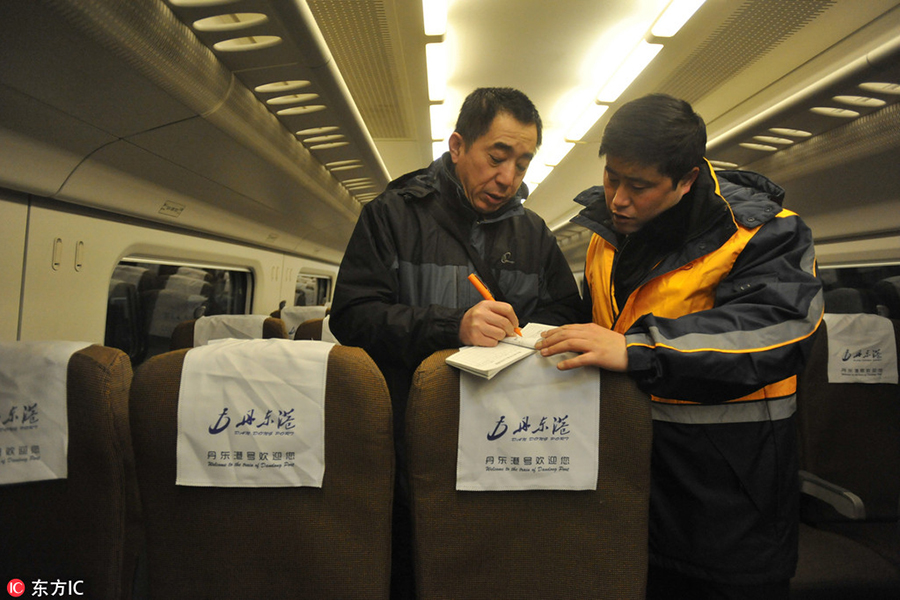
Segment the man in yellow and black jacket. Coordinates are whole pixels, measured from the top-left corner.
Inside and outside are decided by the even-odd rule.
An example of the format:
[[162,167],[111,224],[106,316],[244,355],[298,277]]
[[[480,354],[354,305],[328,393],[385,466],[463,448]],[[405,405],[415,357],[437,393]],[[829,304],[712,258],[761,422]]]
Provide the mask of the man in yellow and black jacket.
[[784,191],[759,174],[736,171],[715,173],[705,158],[706,126],[688,103],[665,95],[652,95],[627,103],[612,116],[604,133],[599,154],[606,157],[603,185],[585,191],[575,199],[587,207],[573,220],[594,232],[587,254],[584,281],[593,323],[567,326],[549,332],[540,345],[545,356],[572,350],[580,355],[559,364],[563,370],[588,364],[629,373],[652,398],[653,438],[648,598],[787,598],[789,581],[796,567],[799,488],[794,416],[797,373],[801,371],[823,312],[822,288],[815,275],[815,257],[811,232],[796,214],[781,207]]

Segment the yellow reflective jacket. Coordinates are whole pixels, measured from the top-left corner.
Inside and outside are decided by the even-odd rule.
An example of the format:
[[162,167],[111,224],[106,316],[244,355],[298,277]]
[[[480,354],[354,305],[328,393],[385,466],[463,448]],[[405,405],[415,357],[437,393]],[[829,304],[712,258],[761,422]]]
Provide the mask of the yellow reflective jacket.
[[661,403],[710,403],[791,396],[795,390],[795,376],[801,369],[823,311],[821,286],[815,275],[815,259],[811,233],[796,214],[779,206],[784,192],[762,176],[746,172],[721,173],[723,187],[708,165],[685,199],[695,204],[681,244],[647,256],[653,263],[640,265],[641,273],[636,286],[629,291],[624,306],[617,306],[616,267],[629,244],[653,244],[653,238],[629,239],[625,247],[609,226],[602,188],[591,188],[576,200],[592,203],[575,220],[594,231],[587,253],[584,278],[594,322],[626,335],[630,371],[641,387]]
[[796,214],[780,207],[784,191],[760,175],[744,172],[713,173],[708,164],[680,203],[628,238],[617,236],[611,228],[601,187],[588,189],[575,199],[587,206],[574,220],[594,231],[586,259],[584,294],[591,300],[593,321],[626,335],[629,375],[652,397],[653,445],[649,531],[651,564],[696,577],[733,584],[756,584],[791,578],[797,562],[797,513],[798,501],[795,376],[801,370],[823,311],[821,285],[816,278],[812,234]]

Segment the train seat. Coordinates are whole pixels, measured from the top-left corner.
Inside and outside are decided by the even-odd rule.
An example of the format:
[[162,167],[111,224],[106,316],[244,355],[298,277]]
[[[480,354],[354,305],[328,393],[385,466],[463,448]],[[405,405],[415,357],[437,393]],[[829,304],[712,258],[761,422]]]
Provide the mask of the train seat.
[[[444,363],[452,349],[433,354],[421,364],[413,378],[406,418],[406,427],[413,520],[415,577],[419,600],[435,598],[501,598],[521,595],[536,598],[644,598],[648,553],[648,517],[652,429],[649,400],[624,373],[602,372],[601,376],[599,477],[596,491],[533,490],[510,492],[457,492],[456,481],[459,416],[459,372]],[[512,587],[527,586],[527,593]]]
[[896,276],[886,278],[876,283],[874,287],[875,292],[878,296],[880,301],[885,307],[887,311],[887,316],[894,319],[900,319],[900,276]]
[[154,356],[136,369],[132,390],[131,418],[139,483],[142,490],[147,529],[149,591],[152,598],[387,598],[389,593],[391,508],[393,491],[394,461],[391,403],[384,379],[372,360],[359,348],[334,346],[328,355],[325,385],[325,469],[322,487],[193,487],[176,485],[177,412],[184,360],[189,348]]
[[170,344],[170,350],[189,348],[204,344],[211,340],[228,338],[241,339],[269,339],[273,338],[288,339],[284,321],[280,319],[258,315],[215,315],[198,319],[193,319],[179,323],[172,332]]
[[[800,563],[791,587],[794,597],[829,598],[847,597],[900,598],[900,529],[898,523],[900,504],[900,387],[893,383],[829,383],[828,367],[829,343],[828,322],[823,322],[805,370],[798,379],[798,421],[801,479],[804,494],[801,502]],[[900,338],[900,319],[884,319],[893,330],[896,343]],[[873,315],[859,315],[851,318],[883,319]]]
[[142,266],[122,264],[118,264],[114,270],[112,279],[123,281],[135,285],[139,294],[158,287],[158,281],[157,274],[150,269]]
[[169,350],[173,333],[176,327],[182,322],[198,318],[204,313],[209,299],[200,295],[186,295],[178,291],[165,289],[152,289],[140,294],[140,298],[142,313],[142,334],[147,341],[147,356],[153,356]]
[[205,279],[190,275],[184,275],[172,274],[167,276],[161,276],[158,283],[160,288],[179,292],[188,295],[200,295],[209,298],[213,291],[210,282]]
[[868,289],[845,287],[839,287],[824,292],[825,311],[829,313],[852,314],[861,313],[874,314],[878,314],[878,300],[874,292]]
[[323,324],[324,318],[313,318],[305,321],[299,324],[294,331],[293,338],[295,340],[322,340]]
[[122,350],[132,359],[133,364],[139,363],[143,356],[144,346],[142,333],[140,297],[135,284],[117,279],[112,279],[109,285],[104,345]]
[[288,332],[288,336],[292,339],[322,339],[318,338],[296,337],[296,329],[304,322],[315,319],[321,319],[325,317],[327,313],[327,307],[319,305],[312,306],[286,306],[281,308],[270,316],[280,318],[284,321]]
[[207,269],[183,266],[179,266],[175,268],[174,275],[192,278],[204,281],[211,282],[213,281],[214,277]]
[[[72,584],[75,591],[91,598],[131,598],[141,542],[140,505],[128,419],[128,395],[132,377],[131,363],[127,355],[118,349],[90,344],[72,354],[68,342],[12,342],[3,345],[17,354],[15,373],[8,373],[9,362],[0,366],[0,379],[5,393],[17,389],[37,389],[22,381],[22,376],[36,369],[41,378],[49,380],[53,369],[65,376],[66,410],[68,423],[67,478],[0,485],[0,568],[5,576],[21,579],[29,590],[37,579],[45,582],[47,595],[54,591],[52,583],[58,580]],[[22,407],[12,413],[4,403],[8,395],[0,394],[3,428],[20,421]],[[21,449],[4,442],[0,445],[5,459]],[[38,418],[47,411],[38,406]],[[29,456],[35,452],[33,446],[26,449]]]

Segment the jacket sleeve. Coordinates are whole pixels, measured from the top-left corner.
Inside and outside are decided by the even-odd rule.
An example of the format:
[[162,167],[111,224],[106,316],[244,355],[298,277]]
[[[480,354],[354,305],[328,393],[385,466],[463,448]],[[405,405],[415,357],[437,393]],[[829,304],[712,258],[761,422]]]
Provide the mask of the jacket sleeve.
[[374,201],[364,207],[348,245],[337,277],[329,327],[342,344],[363,347],[379,364],[383,361],[414,368],[435,350],[460,346],[459,325],[465,310],[432,305],[427,307],[416,307],[400,304],[397,254],[391,235],[393,228],[385,213],[385,204]]
[[538,304],[528,320],[551,325],[590,322],[591,316],[589,309],[585,313],[585,308],[578,291],[578,287],[570,268],[555,238],[544,225],[543,244],[545,248],[541,270],[541,277]]
[[642,316],[626,334],[630,373],[644,391],[665,398],[703,402],[717,402],[741,397],[801,372],[823,314],[822,285],[815,275],[815,257],[811,232],[797,215],[784,210],[781,215],[761,226],[742,251],[729,274],[718,285],[714,308],[673,319],[656,318],[653,314]]

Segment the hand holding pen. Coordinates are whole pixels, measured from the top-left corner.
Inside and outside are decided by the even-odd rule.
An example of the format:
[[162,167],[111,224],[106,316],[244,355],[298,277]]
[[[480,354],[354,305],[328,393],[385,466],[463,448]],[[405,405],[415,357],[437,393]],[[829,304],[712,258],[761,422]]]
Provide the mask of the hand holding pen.
[[502,339],[514,333],[521,335],[521,331],[518,326],[518,319],[511,305],[504,302],[497,302],[489,291],[475,274],[471,274],[469,279],[485,300],[472,307],[465,313],[460,326],[460,338],[464,345],[494,346]]

